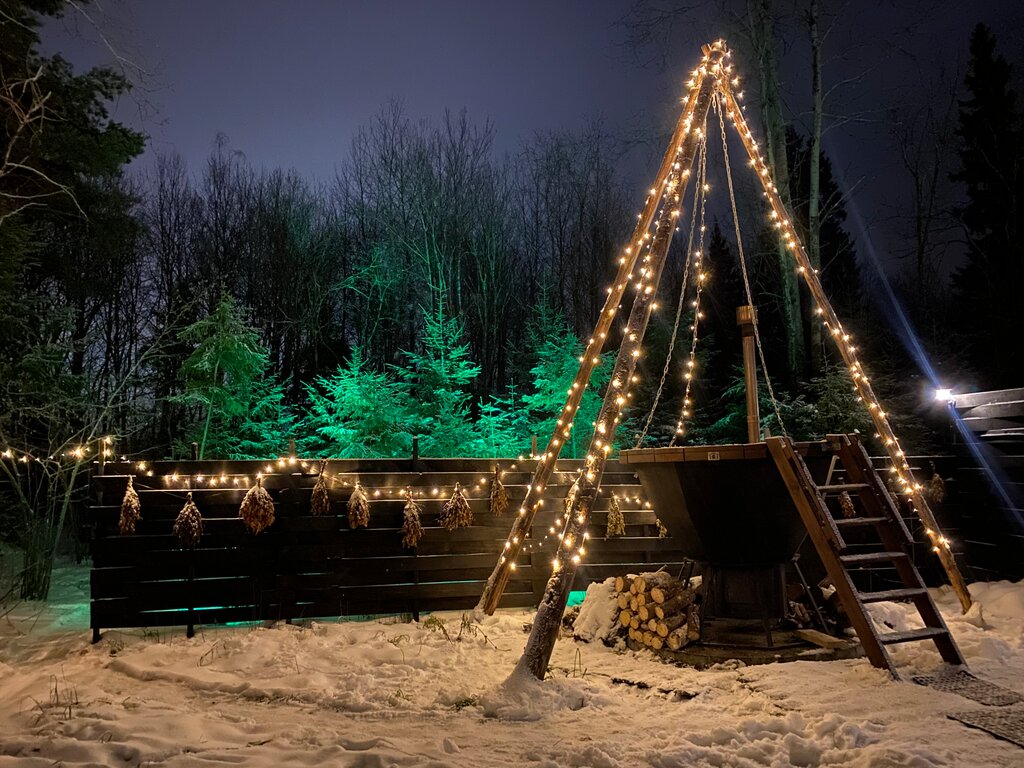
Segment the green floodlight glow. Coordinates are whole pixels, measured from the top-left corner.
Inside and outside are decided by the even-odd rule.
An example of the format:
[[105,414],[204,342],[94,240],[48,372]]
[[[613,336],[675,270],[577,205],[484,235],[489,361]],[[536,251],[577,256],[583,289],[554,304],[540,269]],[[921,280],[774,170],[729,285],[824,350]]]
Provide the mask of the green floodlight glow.
[[571,607],[581,605],[584,601],[586,591],[580,590],[570,591],[567,603],[567,607]]

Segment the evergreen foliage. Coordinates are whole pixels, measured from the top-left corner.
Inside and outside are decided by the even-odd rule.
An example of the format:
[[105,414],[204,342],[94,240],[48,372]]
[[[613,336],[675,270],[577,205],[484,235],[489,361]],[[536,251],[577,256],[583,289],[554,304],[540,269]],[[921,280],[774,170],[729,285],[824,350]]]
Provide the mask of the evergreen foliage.
[[[535,434],[544,442],[553,432],[558,418],[579,367],[579,357],[586,348],[559,314],[542,306],[528,332],[528,344],[536,350],[537,362],[531,370],[535,390],[522,399],[529,411]],[[611,355],[605,354],[601,362],[595,369],[589,386],[581,400],[570,437],[566,441],[561,455],[566,458],[580,458],[587,450],[592,425],[596,421],[601,405],[600,393],[609,381],[611,373]],[[624,426],[619,432],[620,436],[628,431]]]
[[445,456],[476,455],[480,450],[480,435],[471,418],[471,385],[480,373],[480,367],[469,360],[469,345],[462,340],[462,327],[458,320],[444,316],[443,300],[438,300],[436,312],[425,313],[423,318],[422,351],[406,351],[407,366],[398,370],[411,395],[409,412],[415,421],[415,430],[421,434],[421,451],[424,456],[441,457]]
[[480,450],[478,455],[486,457],[503,457],[518,456],[529,451],[532,433],[529,417],[522,398],[517,396],[515,385],[509,385],[508,397],[493,396],[479,406],[479,416],[476,422],[476,428],[479,435]]
[[255,331],[246,324],[242,307],[229,295],[224,293],[211,314],[195,322],[182,331],[181,339],[195,348],[182,365],[180,373],[185,391],[176,398],[177,402],[196,407],[201,418],[193,429],[198,438],[200,459],[209,454],[233,458],[268,458],[285,453],[293,418],[284,404],[283,388],[268,376],[269,360],[267,351],[260,343]]
[[[70,5],[60,0],[5,0],[0,11],[0,443],[45,456],[62,454],[109,422],[127,423],[132,413],[113,395],[132,382],[133,333],[118,322],[125,316],[118,301],[125,285],[137,285],[137,226],[131,211],[136,201],[122,177],[123,167],[143,150],[143,136],[110,119],[108,105],[129,90],[128,81],[110,69],[96,68],[77,75],[61,56],[45,57],[39,52],[39,29]],[[79,461],[70,464],[34,467],[31,473],[4,472],[0,536],[22,547],[24,559],[19,592],[26,599],[46,598],[52,562],[88,477]],[[109,366],[97,371],[86,351],[104,345]]]
[[[800,394],[794,396],[776,388],[777,406],[784,424],[780,425],[763,377],[758,380],[759,411],[762,430],[772,435],[788,434],[794,440],[817,440],[829,434],[858,432],[867,436],[873,435],[873,427],[865,407],[857,398],[845,369],[840,366],[828,366],[822,373],[803,385]],[[689,432],[690,441],[699,444],[718,444],[743,443],[747,441],[746,426],[745,382],[742,367],[733,368],[731,383],[722,391],[716,403],[698,411],[695,427]]]
[[405,384],[394,379],[389,373],[372,370],[363,355],[362,348],[355,346],[346,365],[340,366],[332,377],[316,377],[313,384],[306,387],[308,406],[302,425],[304,451],[311,454],[344,458],[355,457],[373,458],[407,456],[411,452],[412,434],[416,426],[409,422],[409,397]]

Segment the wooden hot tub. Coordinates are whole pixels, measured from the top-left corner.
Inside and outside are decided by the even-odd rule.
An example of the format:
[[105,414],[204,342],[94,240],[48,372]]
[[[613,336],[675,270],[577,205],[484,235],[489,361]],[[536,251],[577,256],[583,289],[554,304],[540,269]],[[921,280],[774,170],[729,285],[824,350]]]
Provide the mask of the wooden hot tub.
[[[685,555],[703,565],[705,613],[718,618],[775,620],[782,617],[786,611],[785,570],[803,541],[806,531],[765,443],[636,449],[621,451],[620,460],[635,470],[657,514]],[[794,444],[817,483],[825,480],[833,455],[824,441]]]

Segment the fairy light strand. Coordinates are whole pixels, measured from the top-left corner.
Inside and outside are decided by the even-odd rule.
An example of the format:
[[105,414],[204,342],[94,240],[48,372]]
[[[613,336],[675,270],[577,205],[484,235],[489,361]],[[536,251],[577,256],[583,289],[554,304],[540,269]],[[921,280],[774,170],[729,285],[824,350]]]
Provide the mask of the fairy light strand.
[[770,207],[770,220],[779,232],[785,248],[793,254],[797,274],[803,279],[816,303],[815,314],[820,317],[827,334],[833,341],[846,366],[859,399],[864,403],[876,430],[875,436],[881,443],[891,462],[889,470],[896,477],[900,493],[909,500],[911,508],[921,521],[934,553],[938,555],[965,612],[970,608],[972,601],[965,583],[952,555],[950,540],[942,534],[923,492],[925,487],[914,477],[904,451],[858,357],[853,337],[837,317],[821,285],[817,270],[812,265],[772,179],[770,170],[746,121],[741,107],[727,80],[718,79],[717,86],[726,103],[726,111],[750,158],[751,165],[757,173]]
[[707,145],[706,139],[701,145],[697,185],[701,189],[699,224],[699,236],[698,245],[691,255],[697,275],[695,283],[695,297],[692,303],[693,311],[693,318],[691,326],[691,342],[684,375],[685,387],[680,409],[680,415],[675,426],[674,434],[668,445],[673,446],[685,433],[685,423],[691,413],[692,401],[691,397],[696,368],[696,356],[699,338],[699,322],[702,316],[700,306],[706,275],[703,268],[703,256],[705,245],[707,193],[711,190],[707,182],[706,152]]

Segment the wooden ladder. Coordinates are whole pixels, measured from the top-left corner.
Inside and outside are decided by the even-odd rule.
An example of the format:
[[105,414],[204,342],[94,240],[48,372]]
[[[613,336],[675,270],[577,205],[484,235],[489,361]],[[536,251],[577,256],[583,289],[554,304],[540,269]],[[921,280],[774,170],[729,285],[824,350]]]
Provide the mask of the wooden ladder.
[[[845,474],[845,482],[833,484],[831,470],[826,484],[818,485],[788,438],[773,437],[766,440],[770,452],[852,625],[872,665],[889,671],[895,680],[899,678],[887,650],[888,645],[925,640],[933,641],[944,661],[952,665],[966,665],[963,658],[910,556],[913,540],[893,500],[859,441],[849,435],[829,435],[826,439],[838,462]],[[865,604],[884,601],[912,601],[925,624],[924,628],[899,632],[879,633],[865,610]],[[860,591],[854,581],[852,571],[865,575],[894,569],[901,587],[879,591]],[[843,530],[852,538],[856,532],[873,530],[877,535],[877,541],[864,543],[862,534],[854,551],[843,537]],[[848,496],[847,509],[857,513],[847,518],[827,502],[839,499],[844,493]]]

